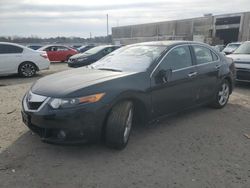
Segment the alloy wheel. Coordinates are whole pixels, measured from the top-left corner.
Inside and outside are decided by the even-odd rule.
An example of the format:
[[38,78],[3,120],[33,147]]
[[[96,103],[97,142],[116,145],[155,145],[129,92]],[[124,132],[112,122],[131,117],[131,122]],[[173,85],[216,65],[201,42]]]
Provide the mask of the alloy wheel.
[[22,64],[20,71],[21,69],[21,74],[26,77],[30,77],[34,75],[36,71],[36,67],[34,65],[27,63],[23,65]]
[[128,116],[126,122],[124,133],[124,142],[125,144],[128,140],[130,133],[132,125],[133,117],[133,111],[132,107],[129,111]]
[[221,106],[223,106],[227,103],[229,96],[229,85],[227,83],[223,83],[221,87],[221,89],[218,94],[218,101]]

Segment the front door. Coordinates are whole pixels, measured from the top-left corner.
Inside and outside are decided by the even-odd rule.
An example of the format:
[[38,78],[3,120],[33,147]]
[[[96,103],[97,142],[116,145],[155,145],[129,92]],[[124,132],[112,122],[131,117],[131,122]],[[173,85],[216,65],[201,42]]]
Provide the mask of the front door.
[[0,74],[3,75],[1,74],[17,73],[18,67],[19,65],[22,61],[22,55],[23,49],[19,47],[13,45],[5,44],[0,44]]
[[[196,68],[193,64],[192,57],[190,51],[190,46],[186,45],[175,47],[169,51],[162,61],[158,67],[153,73],[151,79],[152,98],[153,118],[167,114],[176,112],[193,105],[195,102],[195,96],[194,92],[196,88],[197,72]],[[167,72],[166,78],[162,79],[159,79],[159,74],[163,71]]]

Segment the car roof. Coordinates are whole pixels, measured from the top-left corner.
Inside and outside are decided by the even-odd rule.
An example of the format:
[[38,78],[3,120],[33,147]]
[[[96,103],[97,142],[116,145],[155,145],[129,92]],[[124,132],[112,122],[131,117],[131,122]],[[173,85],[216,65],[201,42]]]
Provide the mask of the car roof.
[[24,46],[16,43],[6,42],[0,42],[0,44],[3,44],[16,46],[22,48],[27,48]]
[[173,46],[185,44],[194,44],[203,45],[211,47],[212,46],[210,46],[207,44],[201,42],[191,41],[177,40],[179,41],[175,40],[169,40],[167,41],[159,41],[145,42],[132,44],[131,46],[136,45],[134,46],[139,45],[145,45],[160,46]]
[[41,47],[41,49],[44,49],[50,47],[57,47],[61,46],[65,47],[70,48],[69,46],[57,44],[49,44],[51,45],[46,45]]
[[233,44],[242,44],[242,42],[231,42],[233,43],[229,43],[228,45]]
[[95,46],[91,49],[98,48],[102,48],[105,49],[103,48],[114,47],[118,47],[115,45],[98,45],[100,46]]
[[98,46],[94,46],[97,47],[115,47],[115,45],[100,45]]

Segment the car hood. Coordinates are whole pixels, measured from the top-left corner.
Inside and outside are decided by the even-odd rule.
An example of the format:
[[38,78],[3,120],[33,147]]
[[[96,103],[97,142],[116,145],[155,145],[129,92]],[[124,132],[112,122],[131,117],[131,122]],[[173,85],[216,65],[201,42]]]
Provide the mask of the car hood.
[[76,54],[70,57],[71,59],[75,59],[87,57],[89,57],[93,54],[80,53],[78,54]]
[[232,47],[228,47],[224,49],[223,52],[227,52],[230,53],[234,51],[235,50],[237,49]]
[[129,75],[133,74],[135,73],[122,72],[118,72],[102,70],[98,70],[85,68],[78,68],[72,70],[60,72],[60,73],[53,74],[40,79],[35,83],[33,85],[31,89],[32,92],[39,95],[51,97],[62,97],[62,98],[66,97],[79,90],[104,82],[112,80]]

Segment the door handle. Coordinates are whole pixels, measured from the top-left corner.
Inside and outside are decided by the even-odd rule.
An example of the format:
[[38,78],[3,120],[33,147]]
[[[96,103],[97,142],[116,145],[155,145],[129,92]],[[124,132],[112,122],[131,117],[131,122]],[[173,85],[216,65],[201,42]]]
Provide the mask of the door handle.
[[187,75],[191,78],[192,78],[196,76],[197,76],[198,73],[196,72],[192,72]]
[[221,65],[216,65],[215,67],[217,70],[220,69]]

